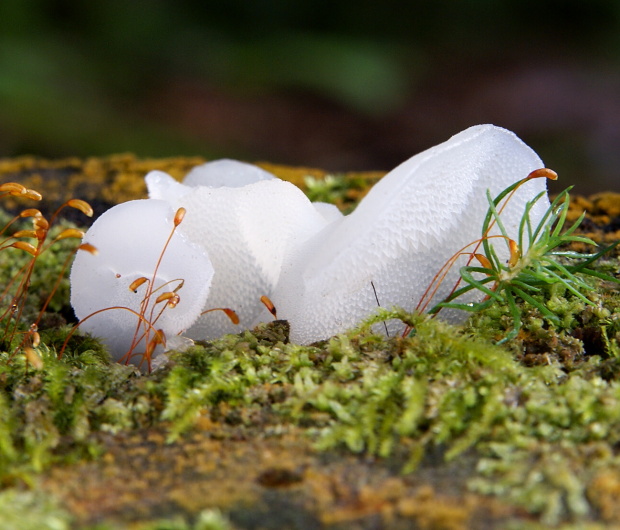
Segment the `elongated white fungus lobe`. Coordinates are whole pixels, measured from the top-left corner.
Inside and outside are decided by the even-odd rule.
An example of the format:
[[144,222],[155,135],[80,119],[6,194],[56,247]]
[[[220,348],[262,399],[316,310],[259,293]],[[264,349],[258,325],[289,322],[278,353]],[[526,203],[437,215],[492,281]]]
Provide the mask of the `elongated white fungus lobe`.
[[[79,329],[101,338],[115,358],[139,365],[146,350],[145,331],[151,340],[156,330],[162,329],[167,337],[172,337],[191,326],[198,317],[207,296],[214,271],[207,254],[177,231],[172,235],[166,251],[161,255],[172,230],[175,212],[167,202],[155,200],[138,200],[121,204],[110,209],[97,219],[84,237],[84,242],[95,246],[98,253],[79,252],[71,269],[71,302],[79,320],[85,319]],[[156,304],[156,299],[165,292],[175,292],[180,297],[176,307],[166,307],[166,301]],[[151,297],[144,301],[160,257],[161,261],[154,279]],[[138,278],[146,278],[145,282],[134,289],[129,288]],[[107,309],[115,307],[127,308],[143,316],[143,321],[128,309]],[[131,350],[131,359],[122,359]],[[145,325],[147,321],[152,324],[152,329]]]
[[[116,272],[129,282],[142,275],[149,277],[166,236],[172,213],[183,206],[186,216],[174,235],[175,247],[164,254],[159,282],[183,278],[180,306],[164,314],[172,316],[166,334],[185,330],[190,338],[207,339],[246,329],[273,317],[259,300],[266,295],[276,304],[278,317],[290,321],[292,342],[309,343],[327,338],[351,328],[376,311],[378,306],[414,311],[440,269],[455,253],[481,237],[482,222],[488,209],[487,189],[493,197],[544,164],[535,153],[511,132],[488,124],[469,128],[445,142],[411,158],[386,175],[367,195],[352,214],[343,217],[333,205],[312,204],[298,188],[255,166],[230,160],[212,162],[193,169],[181,184],[159,170],[146,176],[150,199],[117,206],[93,225],[84,240],[104,250],[102,260],[80,253],[72,271],[72,301],[79,318],[108,305],[134,305],[139,296],[117,288]],[[527,202],[546,189],[545,179],[532,179],[519,188],[502,211],[501,218],[508,235],[515,241]],[[102,337],[113,350],[120,353],[128,344],[117,332],[130,315],[110,311],[101,320],[89,319],[82,328]],[[428,307],[449,295],[467,258],[463,257],[450,269]],[[546,195],[528,212],[532,226],[538,224],[549,205]],[[217,307],[233,308],[241,320],[237,327],[223,314],[200,312]],[[507,242],[500,238],[492,240],[498,255],[508,257]],[[389,322],[389,334],[402,330],[402,322]],[[125,220],[112,222],[112,213],[120,208]],[[149,203],[149,220],[138,209]],[[97,279],[88,280],[88,270],[97,270]]]
[[[488,209],[487,188],[493,198],[507,187],[544,165],[536,153],[508,130],[489,125],[470,127],[441,144],[413,157],[396,168],[375,185],[353,213],[336,221],[297,250],[282,274],[278,285],[271,298],[278,309],[278,316],[290,321],[292,342],[307,343],[324,339],[351,328],[376,311],[378,301],[384,308],[401,307],[413,311],[435,275],[454,253],[480,237],[483,220]],[[526,203],[546,188],[545,179],[534,179],[521,187],[509,201],[501,216],[508,234],[515,240]],[[447,296],[457,280],[460,266],[465,264],[465,256],[453,266],[434,297],[437,303]],[[549,205],[547,197],[537,203],[530,213],[531,222],[536,225]],[[390,322],[390,333],[397,333],[404,326],[399,322]],[[493,244],[501,255],[506,241],[498,240]]]

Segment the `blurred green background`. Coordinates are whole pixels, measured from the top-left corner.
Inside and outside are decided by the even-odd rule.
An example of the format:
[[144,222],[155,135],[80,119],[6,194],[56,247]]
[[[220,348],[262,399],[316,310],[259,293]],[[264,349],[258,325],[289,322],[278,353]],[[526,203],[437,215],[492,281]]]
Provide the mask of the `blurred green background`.
[[198,155],[321,167],[330,170],[390,169],[412,155],[473,124],[489,122],[512,129],[540,153],[546,164],[560,172],[562,188],[575,183],[578,193],[620,189],[620,2],[616,0],[488,0],[352,1],[230,0],[219,2],[180,0],[1,0],[0,5],[0,157],[34,154],[49,157],[102,155],[130,151],[142,156]]

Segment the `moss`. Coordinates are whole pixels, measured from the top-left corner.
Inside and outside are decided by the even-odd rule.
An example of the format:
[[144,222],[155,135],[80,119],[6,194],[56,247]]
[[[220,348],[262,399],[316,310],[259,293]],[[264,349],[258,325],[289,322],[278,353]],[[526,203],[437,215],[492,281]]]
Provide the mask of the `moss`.
[[[416,325],[415,337],[383,339],[365,329],[337,337],[319,347],[301,347],[285,343],[276,332],[277,343],[266,340],[268,325],[257,332],[226,337],[172,357],[173,365],[150,378],[149,390],[133,388],[132,392],[145,393],[162,400],[161,419],[168,421],[168,439],[176,440],[209,417],[209,431],[214,435],[213,426],[222,423],[250,437],[254,429],[283,434],[282,428],[292,421],[304,428],[322,451],[341,447],[386,458],[398,454],[406,470],[413,471],[425,458],[424,454],[440,450],[448,460],[457,460],[464,452],[476,447],[477,472],[468,482],[473,491],[501,496],[511,503],[541,515],[543,522],[556,523],[565,517],[587,517],[593,515],[586,488],[594,473],[615,463],[614,448],[620,434],[620,387],[591,373],[601,358],[593,358],[568,374],[556,363],[535,368],[523,366],[508,350],[463,335],[456,329],[436,321],[387,312],[383,318],[404,317]],[[128,404],[119,397],[113,407],[121,409]],[[126,417],[119,412],[120,422],[126,430]]]
[[28,491],[21,491],[14,489],[0,491],[0,504],[1,524],[3,528],[10,529],[70,530],[72,518],[68,512],[60,507],[57,500],[40,492]]
[[361,199],[369,189],[369,182],[368,178],[354,177],[342,174],[340,175],[324,175],[320,179],[307,174],[304,178],[304,185],[307,196],[314,202],[325,202],[335,204],[346,214],[353,210],[355,206]]
[[[585,210],[587,214],[585,219],[580,228],[580,233],[594,240],[597,244],[604,245],[613,244],[620,239],[620,194],[611,192],[605,192],[588,197],[576,197],[572,200],[569,216],[570,221],[577,219],[580,214]],[[583,251],[592,250],[582,245],[575,245],[574,249],[578,251]],[[616,247],[614,253],[617,257],[620,253],[620,248]]]
[[[138,528],[225,528],[229,526],[368,528],[463,528],[478,526],[530,527],[568,522],[620,525],[620,512],[615,508],[620,470],[620,293],[602,280],[592,279],[591,307],[558,285],[543,288],[536,299],[560,318],[555,323],[519,300],[523,328],[514,341],[501,345],[493,344],[512,327],[510,309],[497,305],[484,310],[459,329],[429,318],[387,311],[358,329],[308,347],[289,344],[287,323],[275,322],[241,334],[197,344],[184,353],[171,353],[168,365],[142,377],[132,368],[112,363],[96,339],[75,334],[60,360],[56,357],[70,329],[58,315],[69,320],[66,283],[40,329],[42,344],[34,351],[42,363],[38,367],[8,346],[0,356],[0,484],[32,488],[23,499],[45,507],[41,520],[51,514],[86,527],[100,524],[99,528],[133,525]],[[30,158],[0,166],[0,172],[32,178],[65,172],[75,186],[112,182],[104,202],[143,193],[135,178],[153,168],[169,170],[179,176],[197,160],[141,161],[129,156],[84,161],[71,160],[48,164]],[[58,275],[68,247],[60,246],[46,256],[34,278],[27,315],[36,314],[51,278]],[[310,182],[310,188],[344,204],[363,190],[365,181],[346,178]],[[615,201],[589,198],[593,213],[586,231],[612,234]],[[383,337],[372,333],[372,322],[397,317],[415,326],[411,337]],[[617,256],[598,262],[598,270],[612,275],[619,269]],[[10,278],[15,261],[3,261],[0,273]],[[288,176],[299,179],[313,173],[302,169]],[[18,489],[4,489],[8,499]],[[57,502],[44,492],[55,492]]]
[[[25,364],[22,384],[12,386],[13,411],[23,399],[25,416],[10,420],[24,423],[11,431],[7,448],[23,445],[34,468],[49,464],[44,455],[54,455],[60,444],[60,435],[69,436],[74,445],[98,432],[127,432],[165,420],[168,438],[177,440],[209,418],[209,436],[217,436],[214,425],[223,424],[248,436],[258,427],[264,433],[281,436],[287,423],[300,425],[322,450],[341,447],[386,458],[398,454],[409,472],[426,459],[424,455],[440,449],[448,459],[458,460],[464,451],[476,447],[478,471],[468,484],[474,491],[497,495],[542,516],[546,522],[557,522],[564,516],[584,517],[593,515],[590,498],[604,499],[593,474],[615,462],[613,447],[619,435],[620,393],[616,384],[596,376],[592,369],[604,361],[596,356],[568,375],[559,364],[533,368],[522,365],[508,350],[477,339],[468,338],[452,327],[417,317],[415,337],[381,339],[366,330],[337,337],[321,346],[304,348],[286,343],[280,333],[265,325],[257,332],[227,337],[173,356],[171,367],[139,379],[131,369],[99,362],[71,368],[78,360],[45,358],[45,369],[27,377]],[[399,506],[403,517],[419,512],[401,499]],[[15,450],[7,449],[4,454],[15,457]]]

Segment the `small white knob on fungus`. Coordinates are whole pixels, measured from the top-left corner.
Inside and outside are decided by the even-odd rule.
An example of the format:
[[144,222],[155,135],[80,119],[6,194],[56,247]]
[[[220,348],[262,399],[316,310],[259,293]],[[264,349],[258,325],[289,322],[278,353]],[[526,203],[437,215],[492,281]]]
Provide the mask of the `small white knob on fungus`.
[[255,165],[234,160],[228,159],[221,159],[208,162],[204,164],[194,167],[183,179],[183,184],[192,187],[204,186],[212,188],[226,187],[231,188],[237,188],[260,181],[276,179],[274,175],[262,169]]

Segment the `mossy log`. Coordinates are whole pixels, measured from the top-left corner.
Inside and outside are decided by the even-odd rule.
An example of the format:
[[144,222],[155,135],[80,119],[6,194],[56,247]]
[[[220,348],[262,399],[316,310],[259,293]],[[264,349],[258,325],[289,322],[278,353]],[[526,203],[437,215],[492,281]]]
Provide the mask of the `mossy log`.
[[[620,415],[620,364],[612,352],[618,352],[620,303],[613,292],[601,292],[602,311],[575,316],[582,326],[560,336],[543,326],[535,314],[513,346],[498,348],[472,324],[465,333],[432,321],[420,325],[417,337],[384,339],[355,333],[304,349],[288,344],[286,326],[278,323],[202,346],[173,360],[167,368],[143,377],[121,367],[70,368],[50,359],[48,371],[37,372],[22,363],[23,373],[11,387],[9,371],[0,373],[1,402],[12,403],[16,423],[22,415],[44,441],[47,425],[53,432],[53,448],[41,471],[21,475],[16,469],[1,477],[7,490],[0,492],[0,519],[13,508],[7,493],[25,494],[25,485],[55,503],[39,519],[57,517],[76,528],[208,528],[200,522],[211,517],[212,528],[496,528],[511,525],[562,523],[620,524],[616,499],[620,489]],[[103,158],[50,160],[28,157],[0,160],[0,182],[17,181],[42,193],[48,213],[70,198],[86,199],[95,209],[95,217],[115,203],[145,197],[144,175],[155,168],[180,178],[203,158],[139,159],[130,154]],[[620,240],[620,193],[572,198],[570,217],[587,212],[580,232],[605,245]],[[341,207],[356,203],[383,172],[343,174],[356,183],[336,199]],[[326,178],[326,171],[260,163],[262,167],[304,189],[308,177]],[[80,426],[92,397],[98,428]],[[218,386],[202,403],[191,403],[191,393],[206,392],[207,385]],[[42,497],[32,496],[25,509],[40,509]],[[174,400],[187,411],[169,413]],[[417,427],[409,431],[402,418],[409,418]],[[106,392],[88,387],[99,380]],[[177,396],[179,381],[188,388]],[[221,379],[213,379],[218,369],[225,372]]]

